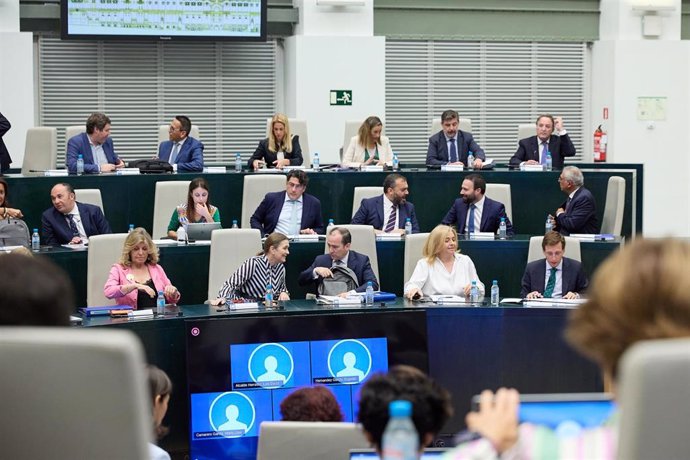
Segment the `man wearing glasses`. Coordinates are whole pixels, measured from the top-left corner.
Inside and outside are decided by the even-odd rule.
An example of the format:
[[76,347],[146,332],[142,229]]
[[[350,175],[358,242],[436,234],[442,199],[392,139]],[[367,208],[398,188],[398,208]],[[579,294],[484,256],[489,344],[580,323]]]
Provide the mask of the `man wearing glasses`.
[[204,145],[198,140],[189,136],[192,124],[188,116],[178,115],[171,122],[169,130],[169,140],[161,143],[159,149],[158,158],[171,164],[175,171],[184,172],[202,172],[204,167],[203,162],[203,153]]

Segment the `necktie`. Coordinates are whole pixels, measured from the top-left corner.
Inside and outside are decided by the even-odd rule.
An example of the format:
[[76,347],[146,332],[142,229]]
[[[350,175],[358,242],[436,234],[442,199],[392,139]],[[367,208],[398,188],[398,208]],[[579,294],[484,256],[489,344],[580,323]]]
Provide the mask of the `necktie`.
[[542,148],[541,163],[542,165],[546,165],[547,156],[548,150],[548,143],[546,142],[542,142],[543,150]]
[[568,209],[569,205],[571,201],[571,199],[569,196],[566,202],[565,209],[566,212]]
[[475,231],[475,211],[476,207],[474,204],[470,206],[469,220],[468,223],[468,232],[470,233],[474,233]]
[[175,161],[180,149],[180,145],[179,143],[175,143],[171,154],[170,157],[169,162],[171,165],[176,163],[175,162]]
[[338,260],[334,260],[333,263],[333,267],[341,266],[343,263],[343,261],[339,259]]
[[449,139],[450,144],[449,157],[449,163],[453,163],[458,161],[457,155],[457,151],[455,143],[455,138],[451,138],[453,139]]
[[556,276],[557,268],[550,268],[551,272],[545,289],[543,295],[546,298],[551,298],[555,287],[556,281]]
[[297,221],[297,206],[298,200],[289,200],[292,206],[291,212],[290,223],[291,235],[298,235],[300,231],[298,222]]
[[78,228],[74,219],[74,216],[71,214],[67,214],[66,217],[67,217],[69,222],[68,223],[73,236],[80,236]]
[[394,204],[391,209],[391,210],[384,232],[388,233],[394,230],[395,226],[396,216],[397,205]]

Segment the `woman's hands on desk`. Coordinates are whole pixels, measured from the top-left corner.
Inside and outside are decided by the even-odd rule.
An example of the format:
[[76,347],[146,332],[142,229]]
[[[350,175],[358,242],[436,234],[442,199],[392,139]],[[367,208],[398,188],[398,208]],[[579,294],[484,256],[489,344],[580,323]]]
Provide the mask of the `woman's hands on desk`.
[[423,294],[420,288],[414,287],[409,290],[404,296],[410,300],[416,300],[422,297],[424,295]]

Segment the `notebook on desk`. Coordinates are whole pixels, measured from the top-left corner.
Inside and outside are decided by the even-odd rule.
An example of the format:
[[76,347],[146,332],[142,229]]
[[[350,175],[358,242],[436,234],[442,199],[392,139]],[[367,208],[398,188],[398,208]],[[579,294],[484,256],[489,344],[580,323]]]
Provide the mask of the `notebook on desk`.
[[211,239],[211,234],[213,230],[221,229],[221,224],[218,222],[213,222],[209,223],[203,222],[201,223],[191,223],[187,224],[187,236],[189,240],[202,241],[207,241]]

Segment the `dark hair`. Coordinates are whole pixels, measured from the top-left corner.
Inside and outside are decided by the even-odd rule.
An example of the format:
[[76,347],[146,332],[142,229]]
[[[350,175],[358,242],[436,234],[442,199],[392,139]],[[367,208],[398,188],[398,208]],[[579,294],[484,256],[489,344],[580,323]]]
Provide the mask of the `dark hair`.
[[189,136],[191,132],[191,128],[192,124],[190,118],[186,116],[182,115],[175,116],[175,118],[178,122],[180,122],[181,127],[180,130],[186,132],[186,136]]
[[344,418],[340,406],[332,392],[324,386],[316,386],[302,388],[295,391],[285,398],[280,404],[280,411],[283,421],[310,421],[333,422],[342,422]]
[[419,370],[413,367],[399,365],[391,368],[388,374],[375,374],[363,386],[360,392],[359,413],[358,418],[364,429],[371,437],[377,449],[380,451],[382,436],[389,419],[389,405],[392,400],[406,400],[411,402],[413,407],[412,419],[418,432],[421,448],[427,434],[436,435],[452,415],[453,411],[449,392]]
[[386,176],[383,183],[383,189],[384,193],[390,188],[395,188],[396,181],[399,179],[404,179],[402,180],[407,181],[405,177],[399,174],[395,173],[391,173]]
[[465,176],[463,180],[468,180],[472,182],[473,184],[473,189],[475,189],[479,188],[481,191],[482,195],[484,195],[486,191],[486,182],[484,178],[480,175],[476,174],[471,174],[467,176]]
[[563,251],[566,245],[566,241],[563,235],[556,231],[550,231],[546,233],[542,241],[542,249],[545,250],[547,246],[553,246],[561,243]]
[[107,124],[111,124],[111,120],[105,114],[96,112],[91,114],[88,118],[86,124],[86,130],[87,134],[93,134],[94,129],[103,130]]
[[4,188],[5,194],[4,200],[0,205],[4,207],[11,207],[8,200],[8,192],[9,194],[8,184],[4,178],[0,178],[0,186],[1,184]]
[[287,173],[286,181],[288,181],[292,178],[297,178],[300,184],[306,187],[308,184],[309,180],[308,176],[306,172],[302,170],[292,170]]
[[267,236],[263,244],[263,251],[257,255],[268,254],[271,247],[276,247],[282,242],[289,239],[287,236],[279,232],[273,232]]
[[334,227],[329,231],[329,235],[337,231],[341,236],[341,241],[343,245],[346,245],[351,243],[351,234],[348,229],[340,227]]
[[58,185],[61,185],[65,187],[66,188],[68,193],[75,193],[74,190],[73,186],[70,184],[65,182],[61,182],[56,184],[55,185],[54,183],[53,188]]
[[210,194],[209,185],[207,181],[202,177],[197,177],[191,181],[188,189],[187,204],[187,218],[190,223],[196,222],[196,215],[195,204],[192,195],[193,190],[200,187],[207,191],[208,195],[206,203],[207,209],[210,204]]
[[549,114],[542,114],[540,115],[539,115],[535,122],[535,124],[538,124],[540,119],[543,118],[547,118],[551,120],[552,125],[552,129],[555,128],[555,121],[553,116]]
[[[153,409],[157,396],[163,397],[170,396],[172,392],[172,383],[168,375],[162,370],[154,365],[146,365],[147,378],[152,410]],[[169,429],[163,426],[154,426],[154,433],[157,439],[160,439],[168,433]]]
[[48,259],[41,256],[31,257],[25,255],[9,253],[0,255],[0,270],[3,274],[0,279],[0,325],[35,326],[69,326],[70,322],[69,316],[75,310],[75,299],[72,284],[65,272]]
[[459,115],[457,111],[453,110],[447,110],[442,113],[441,117],[441,121],[442,123],[446,121],[454,119],[458,119],[459,121]]

